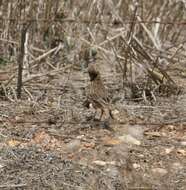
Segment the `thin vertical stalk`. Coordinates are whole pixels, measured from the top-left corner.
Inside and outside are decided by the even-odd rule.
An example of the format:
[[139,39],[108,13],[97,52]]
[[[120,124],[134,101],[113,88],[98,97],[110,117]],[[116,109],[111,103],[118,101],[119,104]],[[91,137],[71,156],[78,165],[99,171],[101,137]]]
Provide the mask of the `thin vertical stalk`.
[[18,73],[17,88],[17,98],[19,99],[21,98],[22,86],[22,77],[23,67],[23,63],[25,52],[25,46],[26,34],[28,27],[29,26],[26,26],[25,22],[22,27],[21,35],[20,46],[20,52],[18,58]]

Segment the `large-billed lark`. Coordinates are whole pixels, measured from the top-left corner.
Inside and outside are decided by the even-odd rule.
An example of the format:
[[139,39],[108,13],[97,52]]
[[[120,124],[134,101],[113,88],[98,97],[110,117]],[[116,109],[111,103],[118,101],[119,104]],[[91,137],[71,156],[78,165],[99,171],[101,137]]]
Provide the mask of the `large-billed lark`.
[[90,85],[88,86],[87,93],[87,100],[85,104],[88,106],[92,105],[92,106],[95,110],[95,116],[98,110],[102,111],[101,112],[99,119],[100,121],[102,118],[102,116],[104,116],[106,120],[107,119],[113,116],[112,115],[110,108],[110,102],[107,89],[106,89],[102,80],[101,77],[100,73],[98,69],[94,63],[90,63],[88,67],[88,72],[90,80]]

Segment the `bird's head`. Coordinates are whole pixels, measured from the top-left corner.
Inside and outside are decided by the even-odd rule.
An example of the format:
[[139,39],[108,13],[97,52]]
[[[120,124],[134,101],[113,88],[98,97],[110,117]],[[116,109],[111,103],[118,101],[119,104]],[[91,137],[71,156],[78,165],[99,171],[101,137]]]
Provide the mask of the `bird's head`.
[[88,68],[89,78],[90,76],[90,81],[94,81],[96,79],[100,77],[100,75],[99,71],[95,68],[94,64],[90,64]]

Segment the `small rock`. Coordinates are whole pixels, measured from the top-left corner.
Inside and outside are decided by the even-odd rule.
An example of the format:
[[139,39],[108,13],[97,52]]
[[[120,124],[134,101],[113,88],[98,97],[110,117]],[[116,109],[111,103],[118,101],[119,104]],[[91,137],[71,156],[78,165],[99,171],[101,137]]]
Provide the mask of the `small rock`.
[[1,164],[0,165],[0,169],[6,166]]
[[173,147],[169,148],[166,148],[165,151],[166,154],[170,154],[174,149]]
[[183,167],[179,162],[175,162],[174,164],[173,162],[172,169],[175,170],[182,170],[183,168]]
[[111,161],[107,162],[99,160],[95,160],[94,162],[93,160],[93,163],[100,166],[111,165],[115,166],[116,164],[116,162],[115,161]]
[[128,134],[126,135],[125,135],[118,137],[118,139],[129,144],[130,144],[139,145],[137,146],[141,145],[141,142],[135,138]]
[[20,145],[21,143],[21,141],[19,141],[11,139],[12,140],[10,140],[6,143],[11,147],[15,147]]
[[111,146],[118,145],[122,143],[121,140],[115,139],[106,139],[104,143],[105,146]]
[[134,170],[135,169],[139,169],[141,166],[139,164],[135,163],[133,165]]
[[186,146],[186,141],[183,141],[179,143],[183,146]]
[[175,127],[174,125],[169,125],[166,127],[170,130],[168,131],[172,131],[176,128]]
[[137,155],[140,157],[138,158],[142,158],[146,157],[142,154]]
[[84,135],[80,135],[76,137],[76,138],[80,140],[84,138],[86,136]]
[[93,143],[85,143],[84,146],[86,148],[94,148],[95,147],[95,143],[91,142]]
[[117,167],[113,166],[111,166],[106,169],[106,170],[109,176],[112,177],[116,177],[120,175],[120,174]]
[[93,163],[99,166],[105,166],[107,163],[104,161],[99,160],[95,160],[94,162],[93,160]]
[[160,168],[156,168],[152,169],[152,172],[157,175],[161,177],[162,176],[166,175],[168,173],[166,169]]
[[145,135],[153,137],[161,137],[163,135],[161,134],[160,133],[155,131],[156,132],[150,132],[146,131],[148,132],[144,132],[144,136]]
[[71,142],[67,143],[65,148],[66,148],[67,151],[73,151],[77,150],[80,146],[81,143],[80,140],[72,140]]
[[144,130],[142,129],[143,128],[137,125],[132,125],[134,126],[129,127],[128,132],[130,135],[138,139],[142,139],[143,137]]
[[186,156],[186,150],[182,149],[178,149],[177,152],[177,153],[183,155],[181,156]]
[[15,119],[16,122],[20,123],[24,121],[22,117],[18,116],[16,116]]
[[168,135],[164,132],[163,132],[160,134],[164,137],[166,137]]

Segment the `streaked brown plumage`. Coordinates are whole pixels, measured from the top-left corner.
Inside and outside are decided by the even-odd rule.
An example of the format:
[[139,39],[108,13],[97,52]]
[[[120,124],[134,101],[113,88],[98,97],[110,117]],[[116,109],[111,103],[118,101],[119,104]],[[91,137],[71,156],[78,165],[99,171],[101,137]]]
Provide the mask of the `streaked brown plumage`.
[[98,69],[95,64],[90,64],[88,67],[88,72],[90,79],[90,84],[88,87],[87,100],[86,104],[88,105],[91,103],[94,109],[97,111],[97,109],[99,109],[101,110],[101,114],[100,119],[100,121],[104,113],[105,114],[109,115],[107,117],[112,116],[110,109],[110,102],[107,89],[105,87],[101,78],[100,71],[99,73]]

